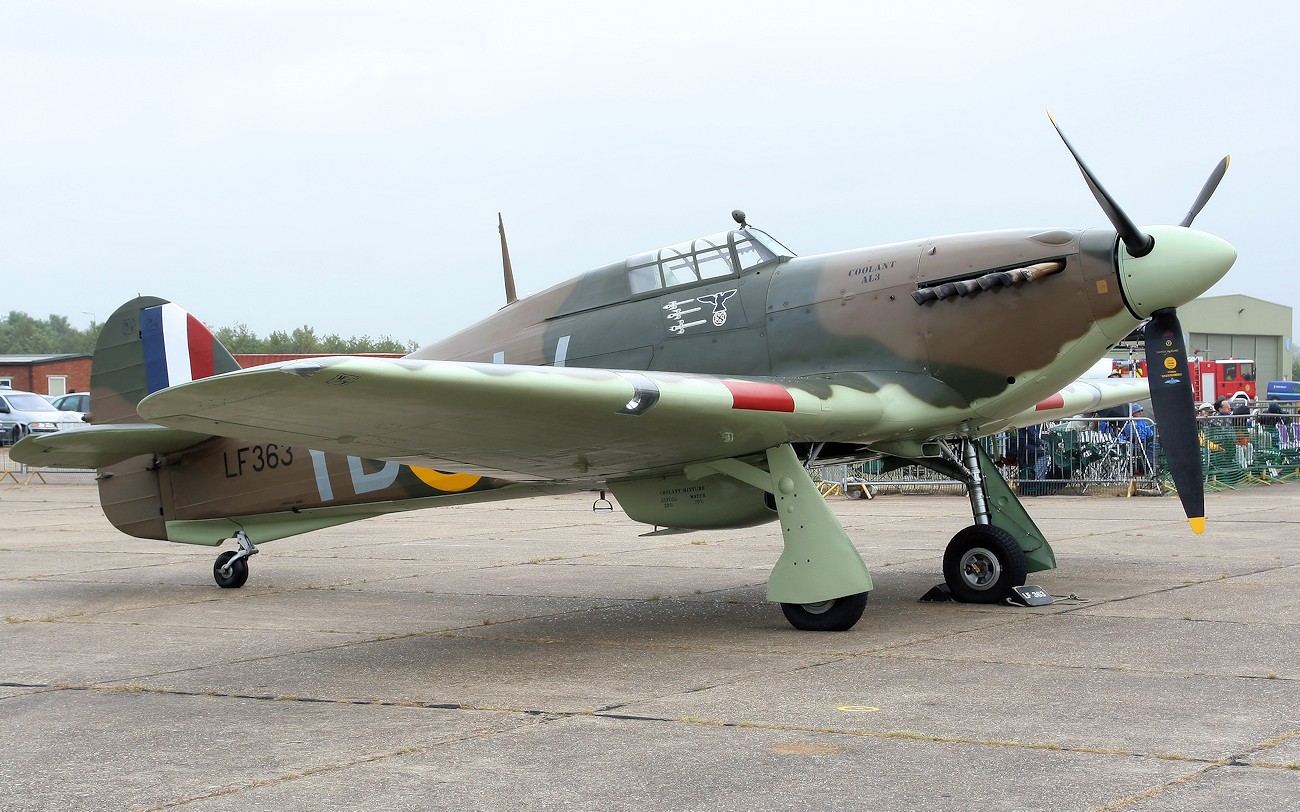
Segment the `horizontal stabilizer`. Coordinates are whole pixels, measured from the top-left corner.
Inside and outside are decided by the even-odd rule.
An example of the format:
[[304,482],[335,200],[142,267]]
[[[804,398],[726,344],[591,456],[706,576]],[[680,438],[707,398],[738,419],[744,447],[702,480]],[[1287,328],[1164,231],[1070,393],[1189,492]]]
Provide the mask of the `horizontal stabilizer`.
[[10,458],[22,464],[43,467],[70,468],[102,468],[132,457],[151,453],[166,454],[187,448],[209,439],[210,435],[145,423],[89,425],[84,428],[45,434],[32,434],[25,437],[10,449]]

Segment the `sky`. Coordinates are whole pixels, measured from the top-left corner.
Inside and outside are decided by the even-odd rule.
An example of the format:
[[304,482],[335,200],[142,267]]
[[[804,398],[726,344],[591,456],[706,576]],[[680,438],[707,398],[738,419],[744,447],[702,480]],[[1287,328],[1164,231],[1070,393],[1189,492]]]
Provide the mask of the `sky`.
[[1114,198],[1138,224],[1178,223],[1220,157],[1233,155],[1228,174],[1195,225],[1235,244],[1239,261],[1209,295],[1241,293],[1300,308],[1293,250],[1300,172],[1297,156],[1300,4],[1200,2],[711,2],[597,3],[226,0],[80,2],[0,0],[0,313],[61,314],[83,328],[139,293],[175,300],[214,328],[244,324],[260,335],[310,324],[318,332],[429,343],[472,324],[504,304],[496,217],[503,213],[521,296],[642,251],[730,228],[734,208],[801,255],[1002,227],[1097,227],[1107,223],[1047,118],[1048,108]]

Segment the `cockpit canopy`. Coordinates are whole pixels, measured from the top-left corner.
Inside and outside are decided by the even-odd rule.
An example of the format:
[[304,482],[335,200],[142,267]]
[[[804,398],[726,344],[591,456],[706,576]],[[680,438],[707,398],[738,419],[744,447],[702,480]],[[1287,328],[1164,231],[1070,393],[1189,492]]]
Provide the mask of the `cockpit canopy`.
[[706,279],[737,274],[784,256],[788,258],[792,254],[772,238],[757,229],[739,228],[629,257],[625,262],[631,293],[636,294],[693,283]]

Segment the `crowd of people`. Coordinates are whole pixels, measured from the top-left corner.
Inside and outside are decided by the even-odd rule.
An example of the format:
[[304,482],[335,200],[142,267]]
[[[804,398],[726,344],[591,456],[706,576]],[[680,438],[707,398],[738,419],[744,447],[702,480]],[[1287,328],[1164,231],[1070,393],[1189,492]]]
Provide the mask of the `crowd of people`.
[[[1138,402],[1103,410],[1068,421],[1062,425],[1044,424],[1021,428],[1008,435],[1004,464],[1016,467],[1022,495],[1039,495],[1052,491],[1043,481],[1070,476],[1066,470],[1049,470],[1054,467],[1051,446],[1054,428],[1095,436],[1128,448],[1127,458],[1132,460],[1132,473],[1135,478],[1155,478],[1158,474],[1158,439],[1153,421],[1147,418],[1144,407]],[[1293,404],[1284,405],[1275,398],[1253,404],[1245,397],[1219,397],[1212,403],[1198,403],[1196,409],[1202,444],[1212,442],[1211,450],[1232,449],[1250,441],[1247,429],[1275,430],[1278,425],[1290,425],[1297,422]]]
[[1290,425],[1294,420],[1294,415],[1284,410],[1279,400],[1275,398],[1268,398],[1265,406],[1252,408],[1251,402],[1242,396],[1237,398],[1219,397],[1212,403],[1200,403],[1197,407],[1197,417],[1207,426],[1220,428],[1227,427],[1250,427],[1255,426],[1274,427],[1280,424]]

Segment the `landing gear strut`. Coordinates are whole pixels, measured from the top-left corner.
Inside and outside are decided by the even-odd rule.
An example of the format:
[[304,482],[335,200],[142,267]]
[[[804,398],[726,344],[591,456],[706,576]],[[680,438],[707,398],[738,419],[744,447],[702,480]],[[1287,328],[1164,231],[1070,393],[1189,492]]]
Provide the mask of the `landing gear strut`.
[[213,570],[214,579],[219,587],[226,588],[238,588],[243,586],[247,580],[249,573],[248,558],[260,552],[242,530],[236,533],[235,540],[239,546],[238,551],[227,551],[220,554],[215,561]]

